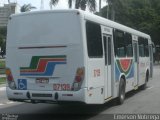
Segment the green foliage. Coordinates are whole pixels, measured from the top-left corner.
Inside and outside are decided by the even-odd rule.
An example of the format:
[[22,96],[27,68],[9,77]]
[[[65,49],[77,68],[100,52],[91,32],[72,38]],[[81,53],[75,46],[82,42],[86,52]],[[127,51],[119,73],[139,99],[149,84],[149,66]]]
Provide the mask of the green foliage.
[[59,0],[50,0],[50,5],[56,6],[58,4]]
[[0,44],[1,50],[5,51],[6,45],[5,46],[6,42],[7,31],[7,27],[1,27],[0,30]]
[[36,7],[35,7],[30,4],[25,4],[21,7],[20,11],[23,12],[31,11],[32,9],[36,9]]
[[1,60],[0,61],[0,69],[5,69],[5,61]]
[[[4,75],[5,73],[5,61],[4,60],[0,60],[0,75]],[[0,82],[4,82],[2,81],[4,80],[0,81]],[[1,79],[1,78],[0,77],[0,79]]]
[[[69,0],[68,1],[69,8],[73,7],[72,6],[73,1],[75,2],[75,8],[78,9],[86,10],[87,5],[88,7],[91,12],[95,12],[96,8],[96,0]],[[55,6],[56,6],[59,1],[60,0],[50,0],[50,5],[52,9],[52,5]]]
[[2,78],[0,78],[0,85],[3,84],[7,83],[6,82],[6,78],[4,77]]
[[[160,7],[160,0],[108,0],[112,2],[109,6],[105,6],[101,11],[101,12],[97,14],[104,16],[102,17],[107,17],[107,12],[108,14],[108,19],[110,19],[125,25],[138,30],[146,33],[151,35],[152,39],[153,40],[155,44],[159,44],[160,45]],[[114,20],[113,17],[113,13],[114,15]]]

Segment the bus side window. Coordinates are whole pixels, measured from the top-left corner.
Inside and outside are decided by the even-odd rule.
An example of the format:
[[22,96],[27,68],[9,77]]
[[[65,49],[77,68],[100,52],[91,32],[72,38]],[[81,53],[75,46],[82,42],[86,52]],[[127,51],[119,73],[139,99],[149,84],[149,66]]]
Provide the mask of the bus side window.
[[106,42],[107,38],[106,36],[103,36],[104,46],[105,59],[105,65],[107,65],[107,51],[106,44],[107,40]]
[[149,57],[149,50],[148,39],[146,39],[144,40],[145,52],[145,56],[148,57]]
[[132,37],[130,33],[125,33],[125,37],[126,49],[126,56],[129,57],[133,57],[133,52],[132,41]]
[[88,56],[91,58],[102,58],[103,56],[102,41],[101,29],[100,25],[92,22],[87,21],[86,24],[86,34],[87,40]]
[[115,56],[120,57],[125,57],[126,56],[125,45],[124,36],[124,32],[119,30],[115,30],[114,35],[114,42]]
[[138,44],[137,43],[133,43],[134,51],[134,56],[135,62],[138,62],[138,54],[137,56],[138,52],[137,54],[138,47]]
[[108,37],[108,65],[111,65],[111,59],[112,57],[111,58],[112,46],[111,48],[112,44],[111,41],[111,37]]

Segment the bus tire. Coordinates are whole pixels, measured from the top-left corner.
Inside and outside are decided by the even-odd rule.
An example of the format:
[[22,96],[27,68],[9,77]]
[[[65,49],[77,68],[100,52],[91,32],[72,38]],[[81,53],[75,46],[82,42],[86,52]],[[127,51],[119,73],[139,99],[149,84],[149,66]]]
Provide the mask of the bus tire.
[[126,86],[124,78],[121,78],[120,80],[119,89],[119,93],[117,101],[117,104],[120,105],[124,103],[125,97],[125,86]]
[[142,90],[145,90],[147,87],[147,83],[149,79],[149,76],[148,71],[145,78],[145,82],[142,86]]

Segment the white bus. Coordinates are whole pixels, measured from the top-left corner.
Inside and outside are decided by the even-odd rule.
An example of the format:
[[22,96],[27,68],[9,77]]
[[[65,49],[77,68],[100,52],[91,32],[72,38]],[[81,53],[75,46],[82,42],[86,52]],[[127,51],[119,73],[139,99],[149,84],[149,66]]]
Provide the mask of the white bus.
[[120,24],[86,12],[78,10],[55,10],[53,11],[38,11],[14,15],[10,17],[8,25],[7,44],[6,56],[7,94],[9,100],[36,103],[47,103],[78,102],[88,104],[103,104],[111,99],[116,98],[121,105],[125,98],[125,93],[134,89],[136,89],[140,86],[146,87],[148,80],[152,77],[153,67],[152,42],[150,36]]

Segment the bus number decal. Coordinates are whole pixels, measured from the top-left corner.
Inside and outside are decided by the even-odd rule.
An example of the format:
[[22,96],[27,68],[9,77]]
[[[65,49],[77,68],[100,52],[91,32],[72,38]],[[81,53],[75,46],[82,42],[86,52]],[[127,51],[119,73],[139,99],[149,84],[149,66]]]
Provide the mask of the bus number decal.
[[101,73],[100,74],[100,69],[95,69],[94,72],[94,77],[99,77]]
[[70,90],[70,84],[53,84],[53,90],[59,91],[63,90],[67,91],[65,90]]

